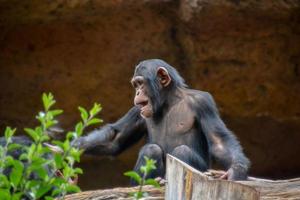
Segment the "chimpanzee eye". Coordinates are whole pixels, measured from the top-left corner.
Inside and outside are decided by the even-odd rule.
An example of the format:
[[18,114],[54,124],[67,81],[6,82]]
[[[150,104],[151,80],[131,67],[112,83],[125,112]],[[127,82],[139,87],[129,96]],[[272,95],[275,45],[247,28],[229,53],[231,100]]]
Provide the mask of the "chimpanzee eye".
[[139,86],[143,85],[143,81],[141,80],[137,80],[137,82],[138,86]]
[[137,76],[138,77],[134,77],[131,82],[134,88],[138,88],[144,85],[144,82],[143,77]]
[[138,86],[136,82],[132,82],[132,86],[135,88],[139,87]]

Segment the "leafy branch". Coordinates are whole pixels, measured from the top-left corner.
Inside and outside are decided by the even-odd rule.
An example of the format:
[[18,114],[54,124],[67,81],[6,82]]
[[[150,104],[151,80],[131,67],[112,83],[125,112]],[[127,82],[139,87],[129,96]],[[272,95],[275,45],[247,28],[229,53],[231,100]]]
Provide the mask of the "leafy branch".
[[[31,146],[22,146],[12,142],[16,129],[6,128],[5,133],[5,144],[0,147],[0,200],[9,199],[13,200],[26,199],[32,200],[37,199],[54,200],[55,197],[63,199],[67,193],[77,192],[81,189],[73,183],[76,180],[78,175],[83,173],[81,169],[74,167],[75,162],[80,162],[80,156],[83,152],[77,148],[72,146],[72,141],[81,136],[85,128],[91,125],[102,122],[102,120],[95,117],[101,110],[101,105],[95,103],[92,109],[87,112],[84,108],[79,107],[81,117],[81,121],[76,124],[74,131],[69,131],[64,141],[51,140],[48,134],[50,128],[58,123],[56,117],[64,112],[59,109],[52,109],[56,102],[52,94],[43,93],[42,97],[43,107],[43,111],[39,112],[36,117],[40,125],[34,128],[25,128],[24,131],[29,135],[32,140]],[[21,155],[16,159],[9,155],[16,151],[21,151]]]
[[155,167],[156,161],[152,159],[150,159],[146,156],[144,156],[145,161],[145,165],[141,166],[140,169],[139,169],[142,175],[142,176],[137,173],[138,172],[133,171],[129,171],[124,173],[124,175],[129,177],[135,181],[139,184],[139,188],[137,192],[132,193],[132,194],[135,198],[137,200],[144,197],[148,196],[148,193],[143,191],[143,186],[146,185],[151,185],[155,187],[160,188],[160,186],[158,182],[154,179],[150,178],[146,179],[147,175],[149,175],[150,172],[156,169],[156,165]]

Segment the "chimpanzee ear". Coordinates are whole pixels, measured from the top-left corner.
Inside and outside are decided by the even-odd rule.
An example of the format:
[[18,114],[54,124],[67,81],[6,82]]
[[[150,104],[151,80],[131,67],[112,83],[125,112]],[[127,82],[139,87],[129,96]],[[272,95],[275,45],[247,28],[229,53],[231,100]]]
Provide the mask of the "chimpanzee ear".
[[157,71],[157,76],[160,81],[160,82],[163,87],[167,87],[171,82],[171,77],[170,77],[168,72],[166,68],[162,67],[160,67]]

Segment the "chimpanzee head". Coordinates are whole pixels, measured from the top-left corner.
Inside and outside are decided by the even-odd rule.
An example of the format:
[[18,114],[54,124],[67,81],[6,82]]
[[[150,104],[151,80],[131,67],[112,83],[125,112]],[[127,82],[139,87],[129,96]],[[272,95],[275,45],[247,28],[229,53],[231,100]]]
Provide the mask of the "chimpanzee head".
[[141,115],[145,118],[149,118],[159,114],[162,110],[162,109],[168,98],[170,98],[170,93],[175,90],[173,89],[187,87],[183,79],[174,68],[162,60],[158,59],[153,59],[147,60],[141,62],[136,66],[133,78],[132,78],[131,82],[136,91],[134,100],[134,104],[140,106],[141,110]]

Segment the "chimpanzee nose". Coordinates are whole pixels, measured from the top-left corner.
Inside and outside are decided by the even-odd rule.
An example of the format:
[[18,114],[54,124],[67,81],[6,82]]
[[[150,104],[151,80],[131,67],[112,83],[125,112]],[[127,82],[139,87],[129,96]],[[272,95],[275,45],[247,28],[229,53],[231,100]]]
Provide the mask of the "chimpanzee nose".
[[140,91],[137,91],[136,94],[137,97],[140,93]]

